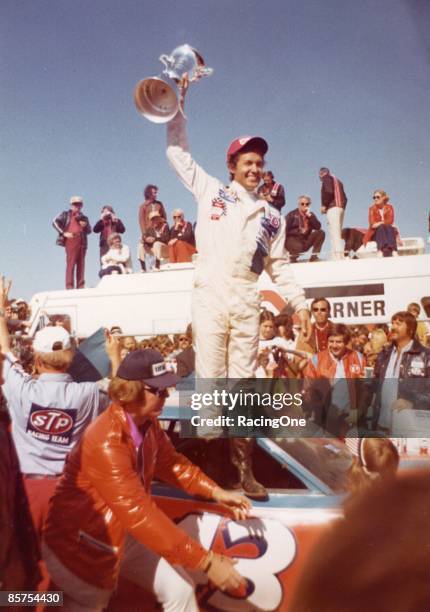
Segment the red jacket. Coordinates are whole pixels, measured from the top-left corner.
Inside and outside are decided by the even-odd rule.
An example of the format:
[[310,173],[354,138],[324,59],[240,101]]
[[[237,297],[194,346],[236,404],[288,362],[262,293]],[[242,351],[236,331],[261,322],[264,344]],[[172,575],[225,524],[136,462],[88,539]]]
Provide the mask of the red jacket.
[[[353,379],[359,379],[364,378],[365,373],[364,369],[365,365],[365,358],[359,352],[348,349],[342,359],[345,372],[345,377],[348,381],[348,385],[351,408],[358,409],[360,399],[356,384]],[[328,349],[327,349],[312,356],[307,365],[304,372],[305,379],[326,379],[333,381],[335,378],[337,362]]]
[[369,207],[369,212],[368,216],[369,220],[369,227],[363,239],[364,246],[370,241],[371,241],[376,229],[371,227],[374,224],[383,221],[383,223],[389,225],[393,225],[394,221],[394,207],[389,203],[385,203],[382,208],[382,220],[381,217],[381,209],[375,204]]
[[143,484],[137,468],[138,456],[124,410],[119,405],[112,405],[86,429],[79,443],[70,454],[62,477],[52,499],[44,535],[46,544],[68,570],[86,582],[101,588],[112,590],[116,584],[126,532],[153,551],[167,559],[171,563],[193,569],[198,568],[208,552],[203,547],[175,525],[156,505],[150,494],[151,481],[154,477],[179,487],[191,494],[211,499],[216,484],[187,459],[176,451],[156,419],[151,419],[143,444]]
[[[331,380],[335,378],[337,363],[328,349],[327,349],[312,356],[307,365],[304,373],[305,377],[314,378],[327,378]],[[355,351],[348,349],[342,359],[345,372],[345,378],[360,378],[364,376],[364,369],[365,363],[363,355]]]

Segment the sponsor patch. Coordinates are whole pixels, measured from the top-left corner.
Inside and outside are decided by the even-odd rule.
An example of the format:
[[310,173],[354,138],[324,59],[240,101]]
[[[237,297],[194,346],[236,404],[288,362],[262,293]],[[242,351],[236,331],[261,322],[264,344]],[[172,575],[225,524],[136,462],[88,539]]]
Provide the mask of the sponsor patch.
[[280,226],[280,217],[269,215],[269,217],[268,217],[270,225],[276,230],[278,230]]
[[411,362],[409,369],[409,375],[414,376],[418,376],[422,377],[425,376],[425,364],[422,358],[414,358]]
[[77,409],[66,410],[53,408],[46,408],[32,403],[28,419],[26,431],[35,438],[50,444],[57,444],[62,446],[70,444],[73,431],[77,416]]
[[159,362],[161,363],[156,363],[151,366],[152,374],[154,377],[162,375],[166,373],[167,371],[166,364],[163,362]]
[[224,187],[219,189],[218,195],[220,199],[230,203],[235,203],[239,200],[237,194],[228,187]]

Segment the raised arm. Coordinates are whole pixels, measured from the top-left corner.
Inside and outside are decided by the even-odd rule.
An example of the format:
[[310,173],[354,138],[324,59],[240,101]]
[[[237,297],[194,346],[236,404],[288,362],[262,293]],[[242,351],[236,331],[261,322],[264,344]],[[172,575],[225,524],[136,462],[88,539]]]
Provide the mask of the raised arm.
[[[167,124],[167,158],[185,187],[191,191],[195,198],[199,201],[207,189],[210,181],[217,181],[211,177],[195,162],[190,153],[186,125],[186,120],[182,112],[178,111],[177,115]],[[182,109],[184,103],[187,86],[187,81],[185,78],[180,88],[181,101]]]

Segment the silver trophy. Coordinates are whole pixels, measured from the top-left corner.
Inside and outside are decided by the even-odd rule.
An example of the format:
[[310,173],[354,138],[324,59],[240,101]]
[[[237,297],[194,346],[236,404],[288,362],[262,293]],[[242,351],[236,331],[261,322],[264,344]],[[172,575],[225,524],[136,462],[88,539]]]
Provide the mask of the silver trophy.
[[186,72],[190,82],[194,82],[205,76],[211,75],[213,70],[207,66],[199,52],[188,44],[184,44],[174,49],[170,55],[161,55],[159,59],[165,67],[161,75],[147,78],[140,81],[137,85],[134,92],[134,101],[139,112],[146,118],[155,123],[164,123],[169,121],[175,116],[179,109],[178,90],[178,83]]

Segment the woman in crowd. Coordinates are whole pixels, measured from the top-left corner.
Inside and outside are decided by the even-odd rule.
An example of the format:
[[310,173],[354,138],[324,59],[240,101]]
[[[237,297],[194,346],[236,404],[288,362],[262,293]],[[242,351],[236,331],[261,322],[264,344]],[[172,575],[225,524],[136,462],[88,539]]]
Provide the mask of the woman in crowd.
[[184,220],[184,212],[180,209],[175,209],[173,212],[173,225],[170,230],[170,239],[168,243],[169,253],[169,263],[177,263],[190,262],[194,253],[196,253],[194,231],[191,223]]
[[121,236],[117,233],[114,233],[109,236],[108,241],[109,249],[105,255],[101,258],[102,268],[99,273],[100,277],[114,273],[121,274],[127,274],[132,272],[132,267],[129,247],[122,244]]
[[[259,361],[259,368],[263,367],[267,377],[278,377],[297,378],[300,369],[301,361],[306,358],[306,354],[300,355],[301,352],[296,350],[296,341],[293,333],[288,333],[290,328],[284,319],[280,320],[282,330],[285,337],[276,334],[275,316],[269,310],[264,310],[260,316],[260,325],[259,354],[263,353],[264,355]],[[276,368],[272,367],[273,361],[277,364]],[[259,376],[263,377],[262,370],[257,370],[260,372]],[[267,363],[269,367],[264,367]]]
[[389,203],[389,198],[385,191],[381,190],[375,190],[373,197],[374,203],[369,208],[369,227],[364,237],[363,241],[365,245],[372,240],[376,242],[379,256],[388,257],[397,254],[396,231],[394,224],[394,209],[391,203]]

